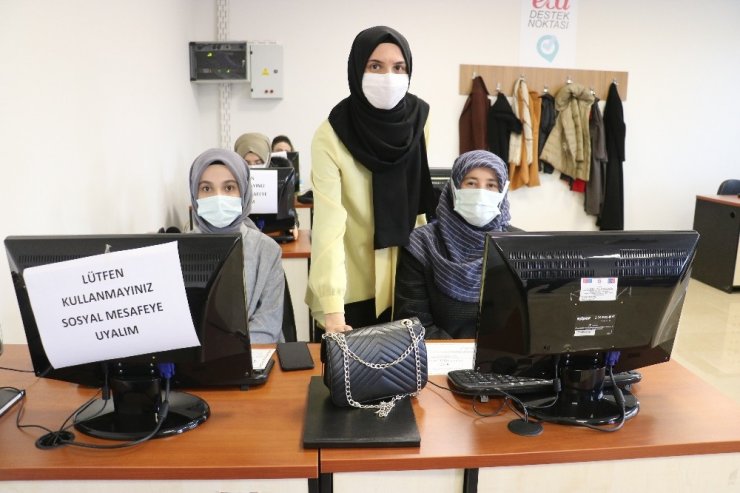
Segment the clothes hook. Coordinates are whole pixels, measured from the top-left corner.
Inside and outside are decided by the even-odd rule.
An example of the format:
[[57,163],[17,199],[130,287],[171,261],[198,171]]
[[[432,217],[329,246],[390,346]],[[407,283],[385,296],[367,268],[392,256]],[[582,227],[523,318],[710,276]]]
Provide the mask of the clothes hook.
[[547,94],[549,93],[549,89],[548,85],[544,85],[543,93]]
[[566,80],[566,84],[571,84],[572,82],[572,80],[570,76],[567,76]]
[[496,91],[500,93],[501,91],[501,83],[499,82],[497,82],[496,87]]

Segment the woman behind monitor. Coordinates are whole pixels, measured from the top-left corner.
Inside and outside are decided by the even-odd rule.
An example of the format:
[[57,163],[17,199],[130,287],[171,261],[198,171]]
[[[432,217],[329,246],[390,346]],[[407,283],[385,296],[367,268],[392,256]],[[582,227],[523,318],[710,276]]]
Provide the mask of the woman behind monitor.
[[234,151],[242,157],[250,167],[269,167],[270,163],[271,146],[269,138],[265,134],[254,132],[241,134],[234,143]]
[[272,148],[272,152],[295,152],[294,147],[290,139],[285,135],[279,135],[274,137],[271,144]]
[[401,250],[396,278],[394,319],[417,316],[426,329],[426,339],[475,338],[475,332],[485,239],[487,232],[507,230],[510,222],[507,167],[499,157],[487,151],[469,151],[457,158],[451,171],[451,180],[444,186],[436,212],[438,220],[411,232],[409,245]]
[[[269,139],[265,134],[254,132],[241,134],[234,143],[234,151],[243,158],[247,165],[251,168],[290,167],[290,162],[283,160],[278,163],[271,156],[271,144]],[[290,232],[293,240],[298,240],[298,217],[294,207],[291,210],[291,217],[280,219],[273,219],[268,223],[263,216],[256,218],[254,222],[260,231],[266,231],[271,234],[279,234],[280,231]]]
[[247,297],[249,337],[252,343],[270,343],[283,341],[282,328],[285,276],[281,261],[281,249],[277,243],[259,231],[249,217],[253,194],[249,176],[249,168],[242,157],[232,151],[221,149],[209,149],[197,157],[191,166],[190,175],[191,203],[195,220],[194,233],[241,233],[243,242],[245,283]]

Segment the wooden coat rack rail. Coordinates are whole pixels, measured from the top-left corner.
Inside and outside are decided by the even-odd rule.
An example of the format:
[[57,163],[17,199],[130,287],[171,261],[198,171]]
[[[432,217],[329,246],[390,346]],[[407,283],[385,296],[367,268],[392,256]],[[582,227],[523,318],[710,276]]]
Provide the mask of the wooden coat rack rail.
[[628,80],[628,72],[532,67],[480,65],[464,65],[460,64],[460,95],[467,95],[471,93],[473,77],[482,76],[490,95],[496,94],[497,85],[503,94],[510,96],[515,82],[523,75],[530,91],[534,90],[542,93],[546,87],[553,96],[568,80],[594,90],[599,99],[605,100],[607,95],[609,86],[615,80],[617,84],[619,95],[624,102],[627,98]]

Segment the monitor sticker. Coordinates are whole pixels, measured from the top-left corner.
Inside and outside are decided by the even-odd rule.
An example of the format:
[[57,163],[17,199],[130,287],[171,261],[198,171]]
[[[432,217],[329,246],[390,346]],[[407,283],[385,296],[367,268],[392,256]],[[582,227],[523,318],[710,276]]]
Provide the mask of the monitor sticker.
[[588,301],[613,301],[617,299],[618,278],[614,277],[587,277],[581,279],[581,288],[579,297],[579,301],[583,302]]
[[604,315],[601,314],[597,315],[578,315],[575,322],[574,337],[584,337],[607,336],[612,335],[614,331],[616,320],[616,314],[608,314]]

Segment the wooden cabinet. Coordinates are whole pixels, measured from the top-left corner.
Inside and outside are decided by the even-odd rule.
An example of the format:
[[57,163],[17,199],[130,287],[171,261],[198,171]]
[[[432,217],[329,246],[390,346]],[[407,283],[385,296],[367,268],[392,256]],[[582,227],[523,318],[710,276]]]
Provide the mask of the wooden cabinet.
[[697,196],[693,227],[700,235],[696,257],[693,264],[692,277],[713,287],[729,292],[740,287],[740,198],[733,195],[713,195],[709,196]]

